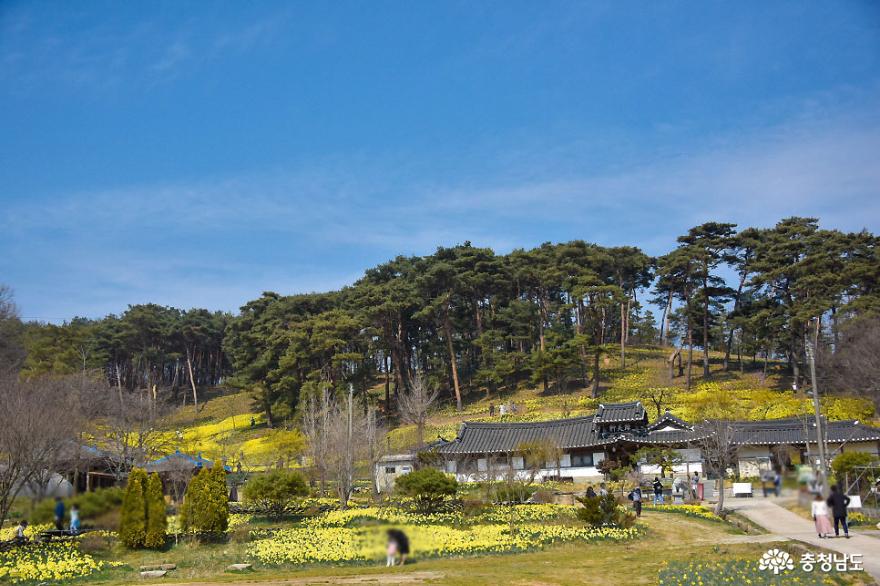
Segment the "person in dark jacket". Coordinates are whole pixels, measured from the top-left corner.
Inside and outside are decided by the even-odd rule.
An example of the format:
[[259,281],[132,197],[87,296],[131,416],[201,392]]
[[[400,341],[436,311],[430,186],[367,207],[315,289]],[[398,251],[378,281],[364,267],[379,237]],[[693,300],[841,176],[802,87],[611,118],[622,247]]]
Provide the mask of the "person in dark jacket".
[[633,502],[633,506],[637,517],[641,517],[642,507],[642,492],[640,487],[637,485],[629,495],[629,499]]
[[592,485],[589,485],[587,489],[585,495],[588,498],[595,498],[598,496],[597,495]]
[[655,505],[663,503],[663,487],[662,483],[658,477],[655,478],[652,484],[654,495],[654,503]]
[[842,524],[845,533],[845,537],[849,539],[847,519],[847,508],[850,502],[850,498],[844,494],[838,485],[831,485],[831,494],[827,500],[827,504],[831,510],[834,521],[835,536],[839,537],[839,526]]
[[393,541],[396,545],[396,552],[400,557],[399,565],[404,565],[407,557],[410,551],[410,547],[408,538],[404,532],[398,529],[389,529],[387,532],[389,539]]
[[64,530],[64,526],[65,506],[63,501],[61,497],[56,497],[56,504],[54,510],[54,520],[56,529],[60,531]]

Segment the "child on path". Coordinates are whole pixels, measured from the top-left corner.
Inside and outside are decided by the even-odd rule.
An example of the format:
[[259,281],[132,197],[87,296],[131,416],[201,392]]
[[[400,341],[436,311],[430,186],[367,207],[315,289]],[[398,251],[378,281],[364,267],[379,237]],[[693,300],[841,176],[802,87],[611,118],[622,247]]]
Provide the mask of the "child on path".
[[70,524],[69,529],[72,534],[78,534],[80,531],[80,521],[79,510],[77,505],[72,505],[70,512]]

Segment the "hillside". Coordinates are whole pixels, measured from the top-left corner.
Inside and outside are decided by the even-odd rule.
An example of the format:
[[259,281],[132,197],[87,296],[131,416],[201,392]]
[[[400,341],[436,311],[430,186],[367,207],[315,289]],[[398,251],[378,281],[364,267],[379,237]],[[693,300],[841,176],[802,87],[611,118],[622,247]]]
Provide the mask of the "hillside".
[[[683,419],[692,420],[704,417],[726,417],[761,420],[812,413],[812,402],[805,392],[792,392],[790,380],[780,364],[770,362],[766,377],[762,377],[763,363],[752,364],[746,359],[741,372],[735,360],[727,372],[723,370],[722,355],[712,355],[711,380],[702,380],[702,369],[694,365],[692,390],[686,391],[684,377],[675,377],[671,382],[665,359],[668,351],[654,348],[634,348],[629,351],[627,368],[620,369],[616,357],[607,359],[599,398],[593,398],[589,389],[574,389],[566,393],[544,394],[540,388],[522,387],[515,391],[489,397],[473,393],[468,396],[462,411],[457,412],[450,393],[443,394],[430,418],[425,435],[427,441],[438,437],[453,438],[461,421],[501,421],[498,410],[501,403],[516,403],[518,413],[504,416],[504,421],[536,421],[593,413],[600,402],[642,401],[652,419],[666,408]],[[303,438],[297,430],[269,429],[263,415],[250,412],[251,398],[245,393],[217,389],[197,411],[191,406],[181,408],[164,420],[164,426],[181,450],[242,464],[247,470],[273,466],[280,458],[291,459],[303,446]],[[836,395],[822,397],[823,412],[831,419],[871,419],[875,416],[873,403],[863,398]],[[415,426],[396,425],[393,420],[386,447],[393,451],[407,449],[416,442]],[[380,384],[371,390],[371,399],[381,404],[385,389]],[[495,417],[489,417],[490,403],[496,407]]]

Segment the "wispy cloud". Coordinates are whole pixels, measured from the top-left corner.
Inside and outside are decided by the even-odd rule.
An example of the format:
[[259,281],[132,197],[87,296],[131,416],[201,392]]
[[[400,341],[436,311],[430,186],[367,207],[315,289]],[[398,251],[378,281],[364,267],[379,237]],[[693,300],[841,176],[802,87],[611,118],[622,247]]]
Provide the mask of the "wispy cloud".
[[[288,292],[328,289],[353,281],[363,269],[398,254],[428,254],[437,246],[466,241],[503,250],[577,238],[608,244],[638,244],[650,253],[661,254],[689,227],[711,219],[766,226],[788,215],[816,215],[830,228],[880,230],[880,115],[872,109],[807,116],[770,128],[719,137],[714,143],[673,157],[633,162],[622,170],[558,175],[549,172],[499,174],[481,179],[414,177],[406,159],[359,158],[309,162],[296,169],[181,183],[155,184],[88,193],[71,193],[10,205],[0,217],[0,247],[9,252],[0,261],[0,274],[20,274],[26,265],[44,272],[26,295],[58,308],[47,313],[95,315],[123,309],[127,303],[151,300],[181,306],[198,305],[231,310],[266,289]],[[27,313],[29,299],[21,299]]]
[[[235,24],[218,24],[208,19],[172,21],[149,20],[98,24],[84,23],[78,27],[76,17],[51,19],[35,18],[30,7],[24,5],[0,12],[0,78],[7,90],[20,95],[59,87],[79,90],[104,91],[126,86],[144,84],[147,88],[166,81],[230,54],[243,53],[274,42],[287,17],[287,10]],[[75,30],[63,29],[61,24],[76,26]]]

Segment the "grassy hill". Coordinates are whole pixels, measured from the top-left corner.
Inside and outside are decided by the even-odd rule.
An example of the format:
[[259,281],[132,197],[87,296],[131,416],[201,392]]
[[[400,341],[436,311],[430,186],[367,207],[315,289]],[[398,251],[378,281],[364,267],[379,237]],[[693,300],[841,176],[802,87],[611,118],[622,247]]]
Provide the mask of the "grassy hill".
[[[505,416],[504,421],[537,421],[594,413],[600,402],[642,401],[653,420],[661,410],[668,408],[676,415],[688,421],[708,417],[726,417],[761,420],[813,413],[811,399],[802,391],[795,393],[782,364],[770,362],[766,376],[762,376],[763,364],[744,360],[743,370],[734,359],[728,371],[723,371],[722,355],[712,355],[711,378],[703,380],[701,363],[694,363],[692,389],[686,390],[684,376],[670,379],[666,359],[668,349],[633,348],[628,351],[626,368],[620,368],[618,356],[606,358],[599,398],[592,398],[590,389],[576,388],[564,393],[544,393],[541,388],[525,385],[513,391],[491,396],[481,392],[469,395],[461,412],[456,411],[449,394],[443,394],[429,421],[424,438],[431,440],[439,436],[452,439],[462,421],[500,421],[497,408],[503,402],[516,402],[517,414]],[[268,428],[262,415],[250,413],[250,399],[246,393],[225,391],[221,389],[210,395],[197,412],[193,406],[182,407],[164,421],[165,428],[180,449],[192,453],[201,452],[208,458],[225,457],[234,462],[241,460],[245,468],[256,469],[272,465],[281,457],[290,457],[304,441],[298,431]],[[875,416],[873,403],[862,398],[841,396],[822,396],[822,407],[828,418],[872,420]],[[388,447],[393,451],[403,450],[415,444],[415,426],[400,425],[392,428],[388,435]],[[381,384],[370,390],[379,402],[385,393]],[[496,405],[496,417],[489,418],[489,404]]]

